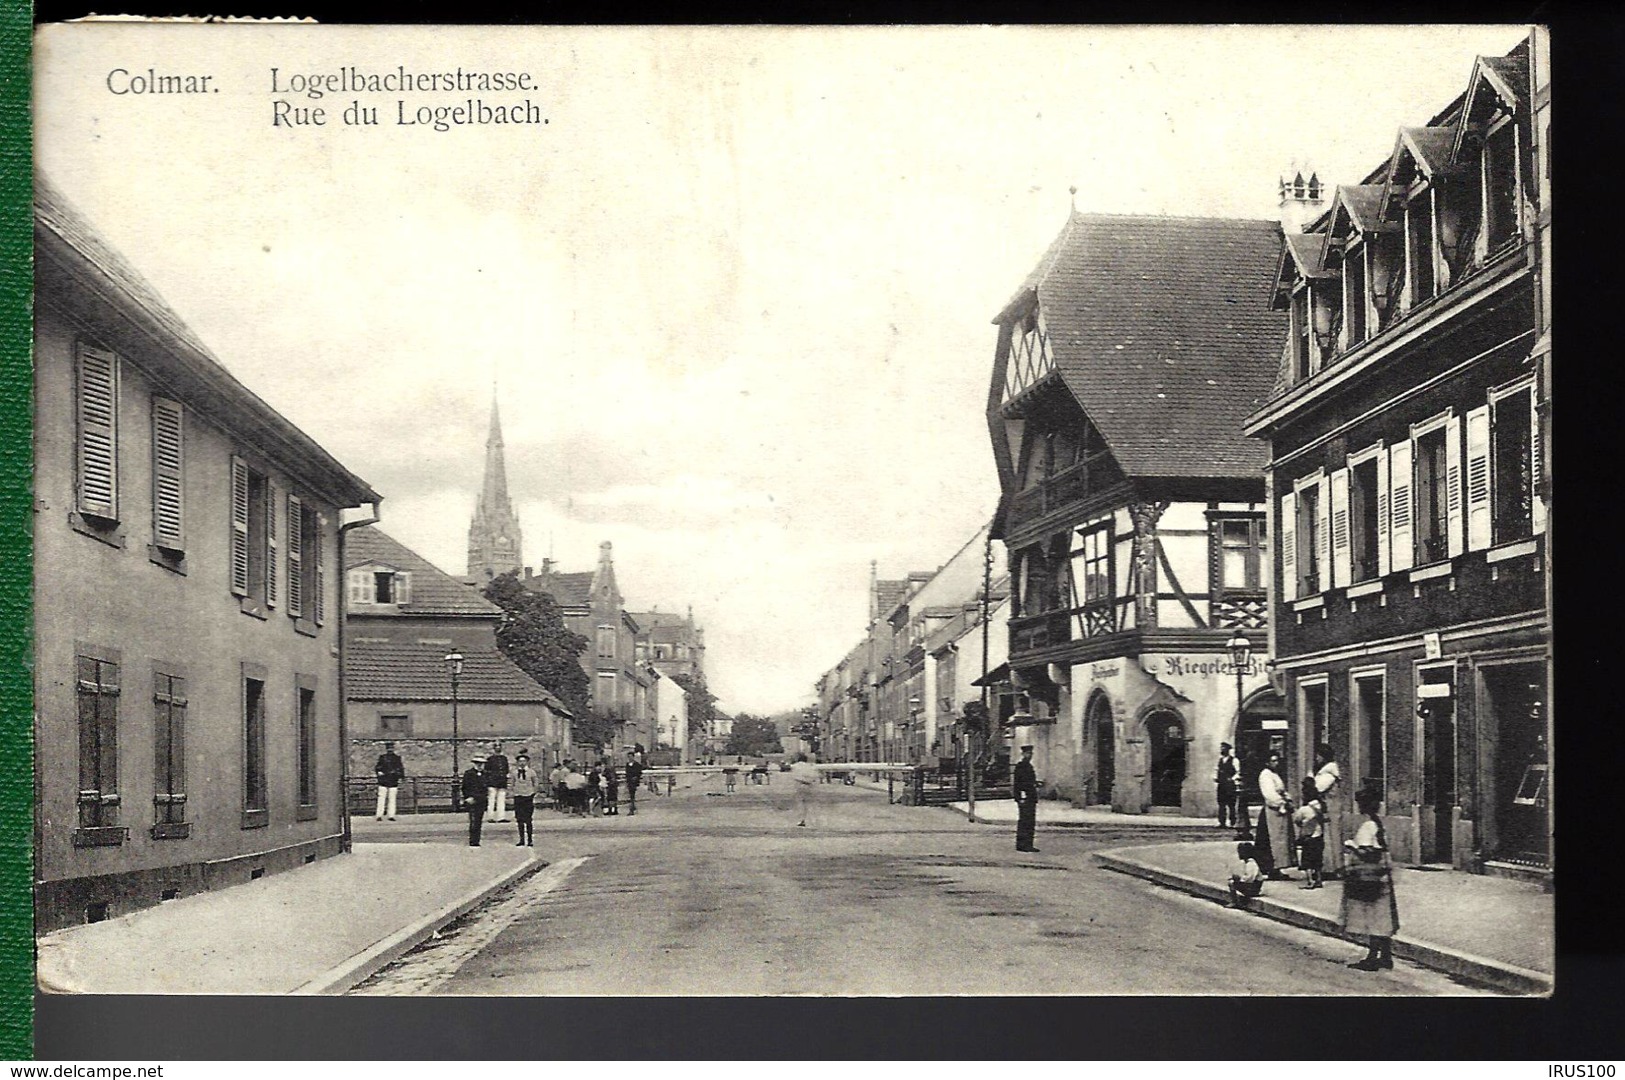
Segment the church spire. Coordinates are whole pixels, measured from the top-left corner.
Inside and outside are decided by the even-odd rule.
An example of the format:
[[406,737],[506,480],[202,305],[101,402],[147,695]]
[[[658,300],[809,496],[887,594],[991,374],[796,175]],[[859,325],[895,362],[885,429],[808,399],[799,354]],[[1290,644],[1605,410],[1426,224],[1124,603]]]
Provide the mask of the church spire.
[[468,577],[486,579],[520,568],[522,562],[520,526],[508,493],[498,402],[494,386],[482,489],[477,501],[468,536]]

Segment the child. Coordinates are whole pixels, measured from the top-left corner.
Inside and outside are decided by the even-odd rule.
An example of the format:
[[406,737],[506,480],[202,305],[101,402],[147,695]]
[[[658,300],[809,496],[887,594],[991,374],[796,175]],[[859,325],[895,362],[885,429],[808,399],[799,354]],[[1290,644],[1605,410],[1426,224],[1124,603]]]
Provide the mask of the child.
[[1254,857],[1254,845],[1249,842],[1241,842],[1236,845],[1237,861],[1229,878],[1230,907],[1244,907],[1246,900],[1261,895],[1264,874]]
[[1317,889],[1323,887],[1324,833],[1325,809],[1320,797],[1313,777],[1306,777],[1302,784],[1302,804],[1292,817],[1300,847],[1299,865],[1306,873],[1301,889]]

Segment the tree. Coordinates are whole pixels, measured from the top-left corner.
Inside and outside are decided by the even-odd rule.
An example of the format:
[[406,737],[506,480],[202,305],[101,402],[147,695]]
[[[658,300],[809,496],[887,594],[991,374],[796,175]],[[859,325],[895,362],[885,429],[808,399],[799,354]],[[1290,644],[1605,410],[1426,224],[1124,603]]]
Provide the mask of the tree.
[[724,753],[736,755],[757,755],[783,752],[777,727],[772,720],[742,712],[733,719],[731,730]]
[[716,707],[716,696],[709,691],[703,676],[680,673],[672,676],[673,681],[684,690],[687,697],[688,730],[691,741],[698,740],[702,743],[714,729],[714,724],[719,720],[726,719],[726,714]]
[[485,598],[502,609],[503,615],[495,636],[498,649],[525,673],[560,699],[575,717],[571,725],[575,741],[582,743],[603,742],[598,737],[598,728],[607,723],[591,713],[589,680],[579,658],[588,645],[587,638],[570,630],[555,599],[550,594],[534,592],[520,583],[514,570],[490,580],[482,592]]

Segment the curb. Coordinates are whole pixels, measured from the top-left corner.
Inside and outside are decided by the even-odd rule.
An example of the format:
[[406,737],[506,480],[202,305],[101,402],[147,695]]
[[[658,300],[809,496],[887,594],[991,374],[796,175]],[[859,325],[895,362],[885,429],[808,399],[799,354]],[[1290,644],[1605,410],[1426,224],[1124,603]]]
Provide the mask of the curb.
[[462,916],[495,893],[546,867],[547,863],[533,855],[530,860],[436,911],[408,925],[289,992],[294,995],[337,995],[349,990],[428,939],[437,929]]
[[[1128,832],[1150,837],[1168,837],[1171,842],[1190,842],[1198,839],[1220,841],[1231,840],[1231,834],[1222,834],[1214,827],[1178,824],[1168,825],[1155,825],[1133,821],[1039,821],[1035,825],[1040,830],[1080,830],[1119,833]],[[974,824],[1014,828],[1017,821],[991,821],[979,815]],[[948,810],[964,818],[969,818],[969,812],[951,804],[945,804],[931,808]]]
[[[1442,972],[1491,986],[1517,995],[1550,995],[1553,989],[1552,975],[1400,935],[1393,938],[1393,955]],[[1093,853],[1093,858],[1106,868],[1212,901],[1227,904],[1230,900],[1228,889],[1143,862],[1120,851]],[[1248,903],[1246,910],[1270,919],[1347,940],[1337,920],[1267,897],[1259,897]]]

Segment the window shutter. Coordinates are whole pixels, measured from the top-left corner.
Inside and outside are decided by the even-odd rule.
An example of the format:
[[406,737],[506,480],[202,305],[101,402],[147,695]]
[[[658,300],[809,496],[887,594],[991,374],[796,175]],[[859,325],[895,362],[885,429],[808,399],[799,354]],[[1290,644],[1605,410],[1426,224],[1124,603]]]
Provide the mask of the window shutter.
[[184,433],[183,408],[180,402],[155,396],[152,400],[151,418],[152,436],[154,545],[162,549],[178,552],[184,550]]
[[265,524],[266,532],[265,593],[267,608],[273,608],[277,605],[278,591],[278,534],[277,523],[280,494],[274,485],[267,483],[265,506],[266,520]]
[[1529,392],[1531,409],[1530,426],[1531,478],[1532,496],[1531,500],[1532,528],[1533,534],[1543,534],[1546,530],[1546,502],[1540,493],[1543,485],[1543,446],[1539,411],[1536,402],[1536,387],[1532,384]]
[[369,604],[371,597],[372,572],[365,569],[351,570],[347,576],[348,604],[352,606]]
[[166,797],[170,794],[170,769],[173,758],[171,743],[171,715],[169,677],[157,672],[154,676],[154,708],[155,762],[154,795]]
[[232,593],[240,597],[249,596],[249,505],[249,471],[246,462],[234,454],[231,459],[231,525],[230,580]]
[[1331,577],[1328,583],[1329,587],[1341,587],[1349,585],[1352,579],[1352,556],[1349,523],[1349,469],[1343,468],[1332,473],[1330,479],[1331,523]]
[[288,615],[296,619],[305,615],[305,504],[299,501],[299,495],[288,495]]
[[1296,498],[1294,493],[1288,492],[1281,497],[1279,523],[1276,533],[1280,540],[1281,556],[1282,596],[1286,601],[1297,598],[1298,583],[1296,549]]
[[1464,551],[1464,514],[1461,479],[1462,467],[1462,422],[1460,417],[1452,415],[1447,423],[1445,435],[1446,467],[1447,554],[1451,559],[1459,556]]
[[314,566],[313,583],[314,598],[312,603],[314,622],[319,626],[325,622],[325,568],[323,558],[323,540],[326,522],[325,516],[318,513],[315,517],[315,528],[312,535],[313,551],[309,554]]
[[1391,570],[1396,571],[1410,569],[1415,563],[1412,496],[1414,480],[1412,467],[1413,445],[1407,440],[1393,445],[1389,451],[1389,461]]
[[1317,583],[1319,590],[1323,592],[1331,587],[1331,553],[1329,484],[1324,476],[1316,482],[1316,551]]
[[1466,546],[1468,550],[1481,550],[1489,547],[1492,542],[1492,514],[1490,472],[1490,409],[1488,405],[1468,411],[1465,420],[1466,466],[1465,517]]
[[398,605],[411,604],[411,576],[409,572],[398,572],[394,575],[393,586],[394,591],[393,600]]
[[185,678],[173,677],[170,681],[171,704],[171,720],[169,737],[171,796],[184,796],[186,789],[185,749],[186,685]]
[[1386,451],[1379,449],[1375,459],[1377,478],[1377,493],[1376,500],[1378,577],[1384,577],[1391,572],[1390,543],[1390,514],[1389,507],[1391,499],[1390,487],[1389,458]]
[[80,343],[78,347],[77,452],[78,509],[83,514],[110,520],[117,520],[118,459],[117,455],[118,358],[116,354]]

